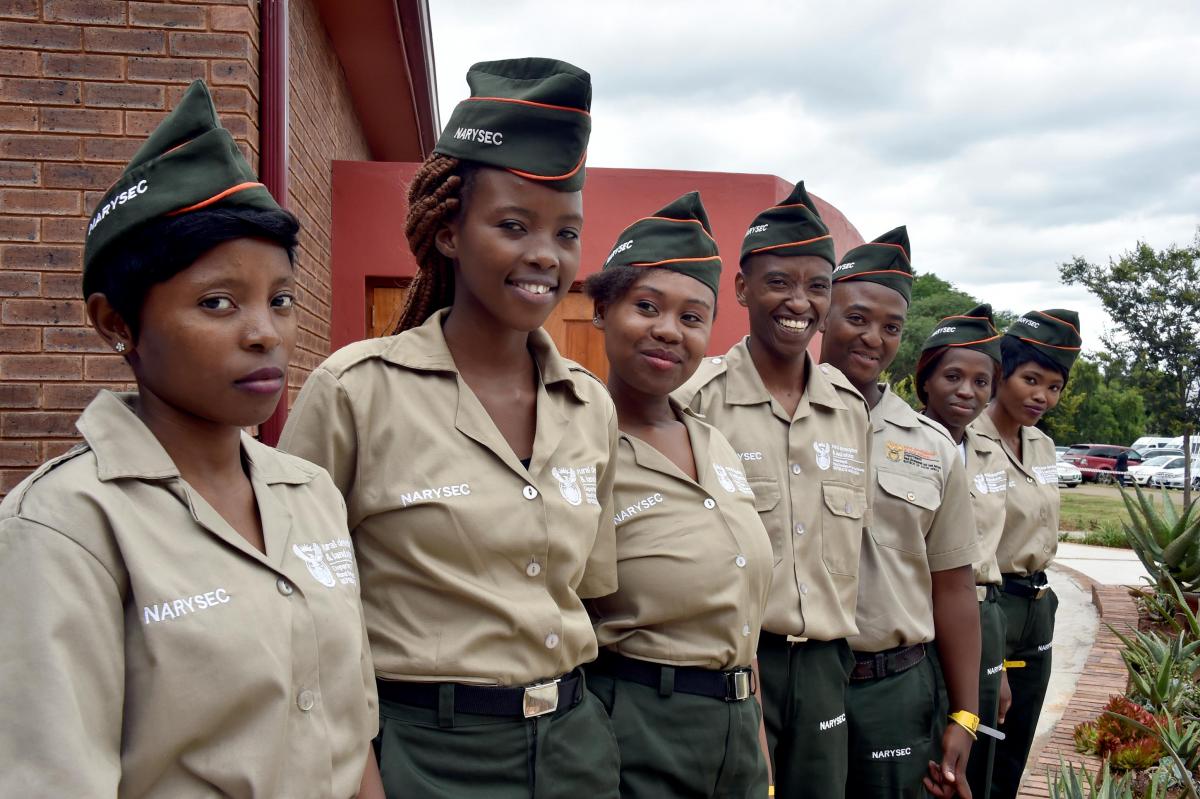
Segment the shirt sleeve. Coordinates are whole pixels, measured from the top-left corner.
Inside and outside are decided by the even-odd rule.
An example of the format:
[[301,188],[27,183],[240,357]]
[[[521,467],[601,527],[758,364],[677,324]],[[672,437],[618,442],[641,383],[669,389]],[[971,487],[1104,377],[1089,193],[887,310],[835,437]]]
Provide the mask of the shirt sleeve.
[[930,572],[936,572],[971,565],[979,559],[975,520],[971,505],[965,467],[956,451],[942,461],[948,466],[945,478],[942,500],[926,538],[926,552]]
[[290,412],[278,444],[281,449],[327,469],[342,497],[349,497],[356,478],[358,436],[351,401],[342,383],[328,369],[318,368],[309,375]]
[[613,491],[618,459],[618,432],[615,408],[609,403],[608,438],[608,458],[597,480],[597,494],[601,507],[600,520],[596,538],[586,564],[584,574],[577,592],[581,598],[598,598],[614,593],[617,589],[616,538]]
[[12,516],[0,523],[0,629],[4,629],[4,645],[0,649],[0,705],[5,722],[0,725],[0,751],[5,752],[5,765],[0,771],[0,796],[117,796],[121,775],[120,757],[124,688],[124,620],[122,594],[111,573],[91,553],[59,531],[27,519]]

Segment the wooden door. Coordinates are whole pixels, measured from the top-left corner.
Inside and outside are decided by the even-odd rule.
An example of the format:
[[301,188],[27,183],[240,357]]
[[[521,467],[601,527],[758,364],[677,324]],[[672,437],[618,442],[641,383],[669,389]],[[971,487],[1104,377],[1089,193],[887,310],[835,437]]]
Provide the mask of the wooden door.
[[[544,326],[563,355],[581,364],[603,380],[607,379],[608,369],[602,332],[592,325],[593,309],[592,301],[575,287],[551,313]],[[403,309],[408,287],[407,280],[393,280],[367,285],[367,337],[389,336]]]

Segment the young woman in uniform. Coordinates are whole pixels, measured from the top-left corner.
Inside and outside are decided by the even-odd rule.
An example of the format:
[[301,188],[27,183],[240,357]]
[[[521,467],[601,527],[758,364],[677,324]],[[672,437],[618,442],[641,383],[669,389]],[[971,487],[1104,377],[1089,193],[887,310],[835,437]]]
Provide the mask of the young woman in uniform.
[[1059,601],[1048,585],[1045,570],[1056,553],[1059,516],[1058,481],[1054,441],[1033,426],[1057,404],[1081,347],[1078,314],[1069,310],[1030,311],[1017,319],[1001,338],[1002,376],[995,398],[973,425],[975,431],[1002,449],[1006,459],[1008,482],[1005,520],[996,555],[1003,581],[999,604],[1006,621],[1006,654],[1012,703],[1001,728],[1008,737],[996,744],[991,799],[1012,799],[1016,796],[1050,677],[1055,612]]
[[[1000,377],[1000,335],[993,325],[991,305],[983,304],[961,314],[943,318],[926,341],[917,364],[914,387],[924,407],[924,415],[942,424],[955,442],[965,466],[978,538],[979,558],[973,566],[980,615],[981,653],[979,676],[979,715],[982,723],[994,729],[1003,718],[1012,699],[1004,670],[1005,624],[997,599],[1001,577],[995,556],[1004,524],[1008,480],[1005,456],[995,443],[979,434],[969,426],[983,412],[994,393]],[[995,738],[980,739],[972,748],[966,774],[974,799],[989,799]]]
[[715,314],[721,262],[700,197],[693,191],[622,231],[603,269],[587,280],[610,366],[608,385],[617,409],[620,434],[614,495],[619,591],[591,603],[602,653],[587,669],[588,685],[608,709],[621,751],[621,795],[627,799],[670,797],[675,799],[760,798],[767,795],[768,772],[759,741],[761,714],[754,696],[753,663],[773,565],[769,540],[755,509],[754,496],[735,451],[720,433],[668,396],[695,371],[706,350]]
[[76,424],[85,442],[46,464],[13,490],[0,507],[0,623],[5,633],[0,702],[7,716],[1,732],[0,796],[225,796],[350,797],[383,795],[369,744],[377,726],[374,682],[359,598],[358,576],[340,496],[324,470],[260,444],[241,431],[268,419],[282,394],[296,331],[292,258],[298,225],[257,181],[229,133],[221,128],[205,85],[196,81],[97,205],[86,239],[83,284],[91,321],[106,344],[129,361],[138,386],[135,394],[98,393]]
[[743,241],[735,284],[738,302],[748,310],[750,334],[721,357],[705,358],[694,377],[673,395],[722,432],[738,453],[773,549],[773,580],[758,647],[761,699],[777,797],[784,799],[827,799],[844,796],[847,778],[846,687],[853,661],[846,637],[854,633],[860,547],[867,513],[868,409],[861,396],[838,371],[813,359],[807,349],[828,313],[835,256],[832,237],[800,181],[785,199],[756,215]]
[[583,600],[614,592],[616,571],[611,495],[617,430],[615,411],[603,383],[561,356],[541,326],[570,288],[579,266],[584,154],[590,128],[590,78],[575,66],[540,58],[475,64],[467,75],[473,96],[458,105],[434,151],[413,178],[406,230],[420,269],[395,336],[358,342],[340,350],[313,372],[297,400],[280,445],[328,468],[345,497],[363,578],[364,604],[381,697],[380,766],[388,796],[429,798],[616,797],[619,776],[616,745],[603,705],[585,689],[579,666],[597,656],[596,638]]
[[[851,771],[846,795],[856,797],[922,797],[926,787],[940,796],[969,796],[965,771],[978,717],[979,617],[971,565],[977,558],[975,527],[963,464],[954,443],[940,425],[919,414],[878,380],[896,356],[906,319],[913,277],[907,233],[902,226],[845,254],[834,278],[831,307],[822,342],[822,359],[842,371],[871,407],[872,439],[873,519],[863,543],[856,621],[858,633],[849,640],[856,660],[847,695]],[[936,669],[927,654],[927,645],[935,641],[956,723],[946,726],[937,696]],[[941,761],[922,785],[923,773],[940,753]]]

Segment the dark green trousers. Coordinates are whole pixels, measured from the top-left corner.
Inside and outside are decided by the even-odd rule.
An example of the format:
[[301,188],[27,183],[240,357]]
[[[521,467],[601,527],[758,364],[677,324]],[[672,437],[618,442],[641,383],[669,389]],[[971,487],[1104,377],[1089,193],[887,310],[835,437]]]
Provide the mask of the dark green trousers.
[[939,717],[943,715],[938,697],[938,683],[932,658],[928,657],[906,671],[875,680],[851,681],[846,695],[849,741],[849,772],[845,796],[855,799],[922,799],[927,796],[922,783],[929,761],[940,759]]
[[990,799],[1015,799],[1034,737],[1051,673],[1054,622],[1058,601],[1052,590],[1039,599],[1024,598],[1001,592],[999,605],[1003,612],[1006,626],[1006,658],[1011,661],[1025,661],[1023,668],[1010,668],[1007,673],[1012,695],[1012,705],[1000,730],[1006,733],[1006,740],[996,743]]
[[757,739],[761,717],[755,699],[735,702],[676,692],[664,696],[659,689],[589,670],[586,684],[608,711],[620,751],[620,794],[623,799],[761,799],[768,793],[767,768]]
[[854,794],[846,794],[848,741],[846,718],[846,688],[854,660],[845,639],[829,642],[814,640],[790,645],[783,636],[761,633],[758,655],[764,720],[772,759],[775,795],[779,799],[834,799]]
[[[981,655],[979,691],[979,715],[982,723],[995,728],[998,711],[1003,662],[1005,658],[1005,622],[998,598],[980,602]],[[980,734],[972,747],[967,774],[974,799],[989,799],[996,739],[990,736]]]
[[375,743],[386,795],[391,799],[544,799],[618,799],[619,751],[606,713],[600,702],[585,689],[581,703],[535,719],[514,719],[480,715],[451,713],[439,723],[439,711],[380,700],[381,732]]

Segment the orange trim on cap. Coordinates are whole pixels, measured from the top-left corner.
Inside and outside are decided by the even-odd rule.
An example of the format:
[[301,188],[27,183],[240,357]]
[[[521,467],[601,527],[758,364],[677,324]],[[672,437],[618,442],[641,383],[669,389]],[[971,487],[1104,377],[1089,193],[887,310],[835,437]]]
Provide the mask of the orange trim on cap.
[[868,275],[883,274],[899,274],[913,280],[914,276],[912,273],[901,270],[874,270],[872,271],[856,273],[836,278],[834,278],[834,282],[858,278]]
[[704,227],[703,223],[696,219],[679,219],[667,217],[655,216],[649,216],[637,220],[627,227],[631,227],[644,221],[662,221],[680,223],[690,223],[699,225],[703,233],[716,245],[716,241],[710,233]]
[[561,175],[553,176],[546,176],[538,175],[511,168],[505,168],[511,173],[523,178],[539,181],[545,181],[564,180],[574,176],[583,166],[587,155],[586,150],[583,156],[575,167],[568,172]]
[[905,261],[911,264],[908,254],[902,246],[894,243],[880,242],[867,242],[865,246],[872,246],[893,247],[899,250]]
[[790,242],[766,246],[752,250],[747,255],[751,255],[779,248],[793,246],[798,246],[823,240],[832,238],[830,233],[825,235],[802,241]]
[[1055,345],[1033,339],[1018,336],[1019,340],[1027,342],[1035,345],[1070,351],[1079,351],[1082,347],[1074,347],[1059,345]]
[[1045,317],[1066,325],[1072,329],[1082,340],[1082,337],[1078,329],[1070,323],[1062,319],[1053,316],[1043,311],[1034,310],[1030,313],[1037,313]]
[[1002,336],[998,334],[990,337],[974,341],[959,343],[950,343],[943,345],[950,347],[960,347],[976,344],[986,343],[998,339]]
[[711,256],[707,257],[683,258],[668,259],[656,262],[640,262],[628,264],[631,266],[642,267],[652,267],[661,266],[666,264],[677,263],[700,262],[714,260],[720,261],[720,256]]
[[176,210],[165,215],[169,216],[173,216],[201,209],[217,202],[232,194],[248,189],[259,187],[265,188],[264,184],[257,182],[245,182],[231,187],[205,200],[190,206]]
[[464,101],[489,101],[524,105],[554,110],[568,111],[582,114],[586,116],[590,116],[589,112],[585,110],[576,108],[542,103],[531,101],[512,98],[490,97],[468,97]]
[[807,205],[803,203],[795,203],[793,204],[784,204],[773,206],[767,209],[763,213],[771,210],[791,208],[799,207],[804,208],[815,214],[815,211]]

